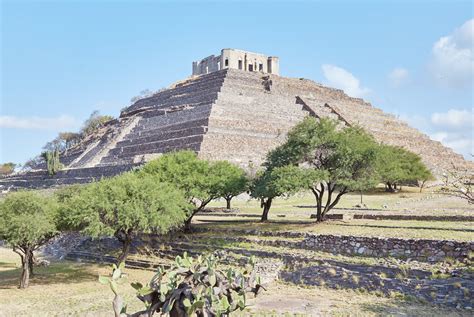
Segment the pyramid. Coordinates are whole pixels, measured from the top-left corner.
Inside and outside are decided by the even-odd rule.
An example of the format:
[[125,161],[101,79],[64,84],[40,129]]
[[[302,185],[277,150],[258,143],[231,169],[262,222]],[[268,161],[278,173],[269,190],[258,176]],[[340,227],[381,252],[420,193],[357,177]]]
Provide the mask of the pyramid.
[[231,69],[224,69],[207,74],[191,77],[149,97],[139,100],[122,112],[119,118],[108,122],[99,131],[76,147],[61,155],[61,160],[65,168],[52,177],[48,176],[44,164],[26,173],[20,173],[0,180],[2,188],[14,187],[43,188],[67,184],[84,183],[124,172],[168,152],[184,149],[194,150],[202,158],[212,160],[227,160],[248,169],[258,167],[263,161],[267,152],[284,142],[287,132],[307,115],[333,118],[345,125],[358,125],[364,128],[379,142],[403,147],[419,155],[437,177],[454,166],[472,168],[472,162],[468,162],[460,155],[393,116],[384,112],[361,99],[350,97],[340,90],[327,87],[307,79],[282,77],[277,75]]

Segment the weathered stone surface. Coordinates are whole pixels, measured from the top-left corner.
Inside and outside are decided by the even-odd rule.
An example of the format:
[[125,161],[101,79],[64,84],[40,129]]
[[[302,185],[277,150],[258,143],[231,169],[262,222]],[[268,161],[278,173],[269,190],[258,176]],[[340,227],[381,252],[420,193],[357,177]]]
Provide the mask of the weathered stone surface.
[[[287,132],[307,115],[333,118],[340,121],[342,125],[361,125],[380,142],[401,146],[419,154],[437,176],[453,165],[472,168],[472,163],[466,161],[459,155],[392,116],[384,113],[361,99],[349,97],[340,90],[329,88],[305,79],[287,78],[274,75],[227,69],[183,81],[150,97],[139,100],[122,112],[119,119],[111,121],[96,134],[60,156],[66,170],[51,178],[39,176],[42,172],[35,171],[0,180],[0,187],[49,187],[62,184],[88,182],[103,176],[108,176],[120,173],[164,153],[182,149],[189,149],[199,153],[200,157],[212,160],[227,160],[249,169],[253,169],[261,164],[267,152],[283,142]],[[67,175],[69,180],[59,180],[63,175]],[[88,177],[75,177],[75,174],[84,174]],[[36,167],[44,171],[44,163]],[[272,81],[271,88],[264,83]]]

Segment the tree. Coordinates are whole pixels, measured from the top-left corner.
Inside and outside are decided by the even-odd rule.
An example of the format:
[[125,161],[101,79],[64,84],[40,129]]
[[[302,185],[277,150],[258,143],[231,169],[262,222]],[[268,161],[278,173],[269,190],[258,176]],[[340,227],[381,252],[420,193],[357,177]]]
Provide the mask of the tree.
[[17,164],[10,162],[6,163],[0,164],[0,176],[4,176],[9,175],[13,173],[17,165]]
[[245,171],[241,168],[237,166],[226,161],[220,161],[215,163],[214,168],[216,172],[223,179],[220,183],[221,189],[220,189],[226,202],[226,208],[231,210],[231,202],[232,198],[242,193],[247,190],[248,184],[248,180]]
[[392,192],[396,190],[398,185],[421,182],[421,190],[427,181],[432,180],[433,177],[430,171],[421,160],[421,157],[416,154],[397,146],[385,145],[381,145],[377,154],[376,169],[381,181],[386,185],[386,190]]
[[[136,173],[130,172],[118,176],[87,185],[81,188],[77,187],[68,192],[62,192],[60,199],[62,203],[61,214],[64,223],[68,225],[70,229],[78,230],[93,237],[106,236],[115,236],[122,244],[122,252],[118,258],[118,263],[124,262],[128,254],[134,237],[139,233],[155,233],[162,234],[182,225],[186,218],[189,206],[185,200],[182,192],[169,184],[158,182],[152,177],[145,177]],[[73,193],[77,190],[77,194]]]
[[[276,197],[283,196],[287,197],[295,194],[307,186],[307,181],[310,176],[308,172],[296,166],[286,165],[286,166],[271,168],[259,173],[252,183],[251,188],[251,196],[260,200],[263,210],[261,221],[264,222],[268,220],[268,215],[273,201]],[[321,176],[320,172],[314,172],[313,177]]]
[[307,170],[306,179],[307,185],[315,197],[317,208],[316,218],[318,222],[323,221],[327,213],[338,204],[342,196],[348,192],[365,190],[375,186],[376,182],[368,182],[375,172],[375,162],[378,146],[371,136],[358,127],[337,128],[337,121],[326,119],[318,120],[312,117],[306,117],[303,121],[294,127],[288,134],[286,142],[269,153],[266,166],[299,165]]
[[22,271],[19,288],[28,288],[31,270],[33,263],[33,251],[44,244],[58,233],[56,225],[56,221],[57,205],[54,199],[40,195],[31,191],[12,192],[2,201],[0,201],[0,240],[6,241],[21,258],[22,266]]
[[197,154],[191,151],[180,151],[166,154],[157,159],[150,162],[143,166],[139,173],[144,174],[154,175],[159,182],[165,182],[173,184],[183,191],[188,202],[194,205],[194,208],[191,210],[185,223],[185,231],[190,231],[193,216],[200,211],[211,201],[224,196],[223,187],[224,182],[233,182],[232,177],[226,170],[222,168],[222,163],[216,162],[210,162],[206,160],[202,160],[197,157]]
[[101,115],[100,116],[99,111],[94,111],[90,116],[84,123],[82,128],[81,129],[80,134],[84,137],[89,135],[95,132],[96,131],[108,121],[113,120],[112,116],[105,115]]
[[441,189],[442,192],[451,196],[460,198],[466,200],[470,204],[474,204],[474,193],[473,189],[474,179],[474,172],[469,168],[463,168],[453,165],[451,169],[444,176],[446,180],[446,186]]
[[63,166],[60,161],[59,156],[59,150],[56,150],[52,151],[47,151],[42,153],[43,158],[46,162],[48,173],[51,176],[55,175],[57,172],[63,168]]

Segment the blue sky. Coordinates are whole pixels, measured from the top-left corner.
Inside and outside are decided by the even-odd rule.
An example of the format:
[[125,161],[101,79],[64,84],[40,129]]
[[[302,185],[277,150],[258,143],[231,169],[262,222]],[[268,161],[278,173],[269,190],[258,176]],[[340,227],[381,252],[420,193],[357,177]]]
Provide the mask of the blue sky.
[[1,67],[0,162],[12,161],[21,163],[41,152],[42,146],[60,131],[77,130],[92,111],[98,110],[103,114],[118,115],[121,108],[129,105],[130,99],[144,89],[157,90],[190,75],[192,61],[219,52],[221,48],[231,47],[280,56],[281,76],[303,77],[343,89],[351,95],[364,98],[383,110],[392,113],[465,155],[472,153],[473,125],[473,6],[471,1],[225,1],[216,2],[196,1],[1,1]]

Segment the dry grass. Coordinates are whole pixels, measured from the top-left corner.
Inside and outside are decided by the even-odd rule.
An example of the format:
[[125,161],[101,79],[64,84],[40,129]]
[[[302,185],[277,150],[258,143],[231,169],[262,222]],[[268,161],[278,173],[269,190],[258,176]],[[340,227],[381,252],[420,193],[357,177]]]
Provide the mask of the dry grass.
[[[50,267],[37,269],[37,276],[31,280],[31,286],[25,290],[17,290],[17,285],[19,273],[17,255],[5,248],[0,248],[0,257],[2,261],[0,265],[0,316],[111,316],[112,312],[111,308],[112,292],[105,286],[98,283],[97,278],[99,274],[107,274],[110,270],[105,266],[81,263],[74,263],[66,261],[53,263]],[[435,308],[423,304],[379,297],[374,294],[369,294],[348,290],[334,290],[323,287],[305,288],[289,284],[274,283],[263,293],[256,298],[250,301],[251,306],[244,312],[234,316],[280,316],[284,315],[299,316],[378,316],[394,315],[399,316],[468,316],[445,309]],[[120,286],[120,290],[129,306],[129,312],[138,310],[142,308],[141,303],[136,299],[134,290],[127,283]],[[153,273],[149,271],[126,269],[130,283],[134,281],[147,282]]]

